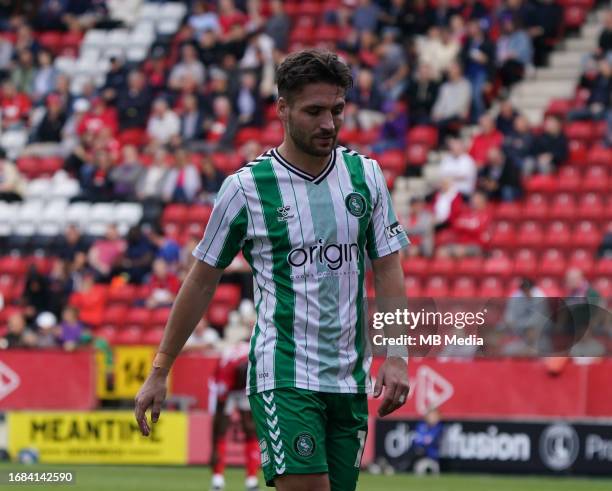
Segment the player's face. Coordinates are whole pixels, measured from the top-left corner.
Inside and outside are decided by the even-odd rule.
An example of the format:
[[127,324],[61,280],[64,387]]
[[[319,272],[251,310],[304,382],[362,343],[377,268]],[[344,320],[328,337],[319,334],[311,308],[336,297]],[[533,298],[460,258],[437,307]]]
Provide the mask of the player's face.
[[345,93],[341,87],[326,83],[316,83],[304,87],[300,93],[294,96],[290,104],[283,100],[280,106],[280,114],[290,137],[297,148],[309,155],[322,157],[330,154],[336,145],[338,134],[343,123],[345,102]]

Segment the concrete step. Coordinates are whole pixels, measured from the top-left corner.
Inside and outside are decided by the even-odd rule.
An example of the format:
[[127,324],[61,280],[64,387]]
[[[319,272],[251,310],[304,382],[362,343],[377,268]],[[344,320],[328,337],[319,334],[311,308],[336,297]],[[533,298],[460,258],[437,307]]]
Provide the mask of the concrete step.
[[537,81],[533,81],[523,82],[513,91],[513,95],[519,98],[528,97],[528,98],[547,97],[568,97],[572,94],[575,81],[573,80],[563,80],[559,81],[547,80],[541,80]]
[[565,67],[554,67],[541,69],[536,72],[536,80],[541,81],[561,82],[562,81],[573,81],[579,78],[582,71],[578,66],[569,66]]
[[571,52],[562,51],[558,52],[554,52],[551,56],[550,59],[550,67],[564,67],[581,66],[586,54],[582,52],[573,51]]
[[575,52],[590,52],[596,45],[596,38],[571,38],[565,42],[564,46],[567,50]]
[[589,22],[583,26],[580,33],[582,38],[586,38],[593,39],[598,37],[602,28],[602,24],[599,22]]
[[543,122],[544,109],[522,109],[521,111],[523,115],[527,118],[531,125],[539,125]]

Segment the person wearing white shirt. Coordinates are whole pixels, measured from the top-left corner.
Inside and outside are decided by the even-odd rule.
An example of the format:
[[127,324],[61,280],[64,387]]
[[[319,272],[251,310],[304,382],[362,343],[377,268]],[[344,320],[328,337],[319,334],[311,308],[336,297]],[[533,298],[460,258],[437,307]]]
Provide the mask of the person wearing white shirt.
[[147,133],[150,138],[161,144],[166,144],[174,136],[178,135],[180,132],[180,119],[176,113],[169,108],[166,100],[159,98],[154,103],[152,113],[147,126]]
[[477,170],[476,165],[472,157],[465,151],[465,147],[461,139],[457,138],[448,138],[450,152],[442,158],[439,168],[439,175],[444,179],[450,179],[453,183],[455,188],[461,193],[465,195],[471,195],[475,189],[477,177]]

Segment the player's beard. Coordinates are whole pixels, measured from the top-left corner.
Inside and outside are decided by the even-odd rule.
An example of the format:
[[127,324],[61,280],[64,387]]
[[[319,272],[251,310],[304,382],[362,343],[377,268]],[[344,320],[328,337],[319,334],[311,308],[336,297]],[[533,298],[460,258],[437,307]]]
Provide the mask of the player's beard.
[[[308,155],[319,157],[329,156],[336,146],[338,131],[331,133],[319,133],[311,135],[304,131],[297,125],[293,123],[291,116],[289,116],[287,124],[288,132],[295,146],[301,151]],[[316,142],[318,137],[326,137],[328,136],[333,137],[327,146],[317,146]]]

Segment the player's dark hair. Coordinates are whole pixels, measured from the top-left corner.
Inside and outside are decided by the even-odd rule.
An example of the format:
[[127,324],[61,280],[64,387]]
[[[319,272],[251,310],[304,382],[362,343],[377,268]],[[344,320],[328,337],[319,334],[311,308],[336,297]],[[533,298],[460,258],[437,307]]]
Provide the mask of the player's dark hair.
[[345,91],[352,87],[353,83],[351,72],[349,67],[339,59],[337,55],[328,50],[316,49],[307,49],[289,54],[277,69],[276,74],[279,96],[289,100],[303,89],[306,85],[323,82],[339,86]]

